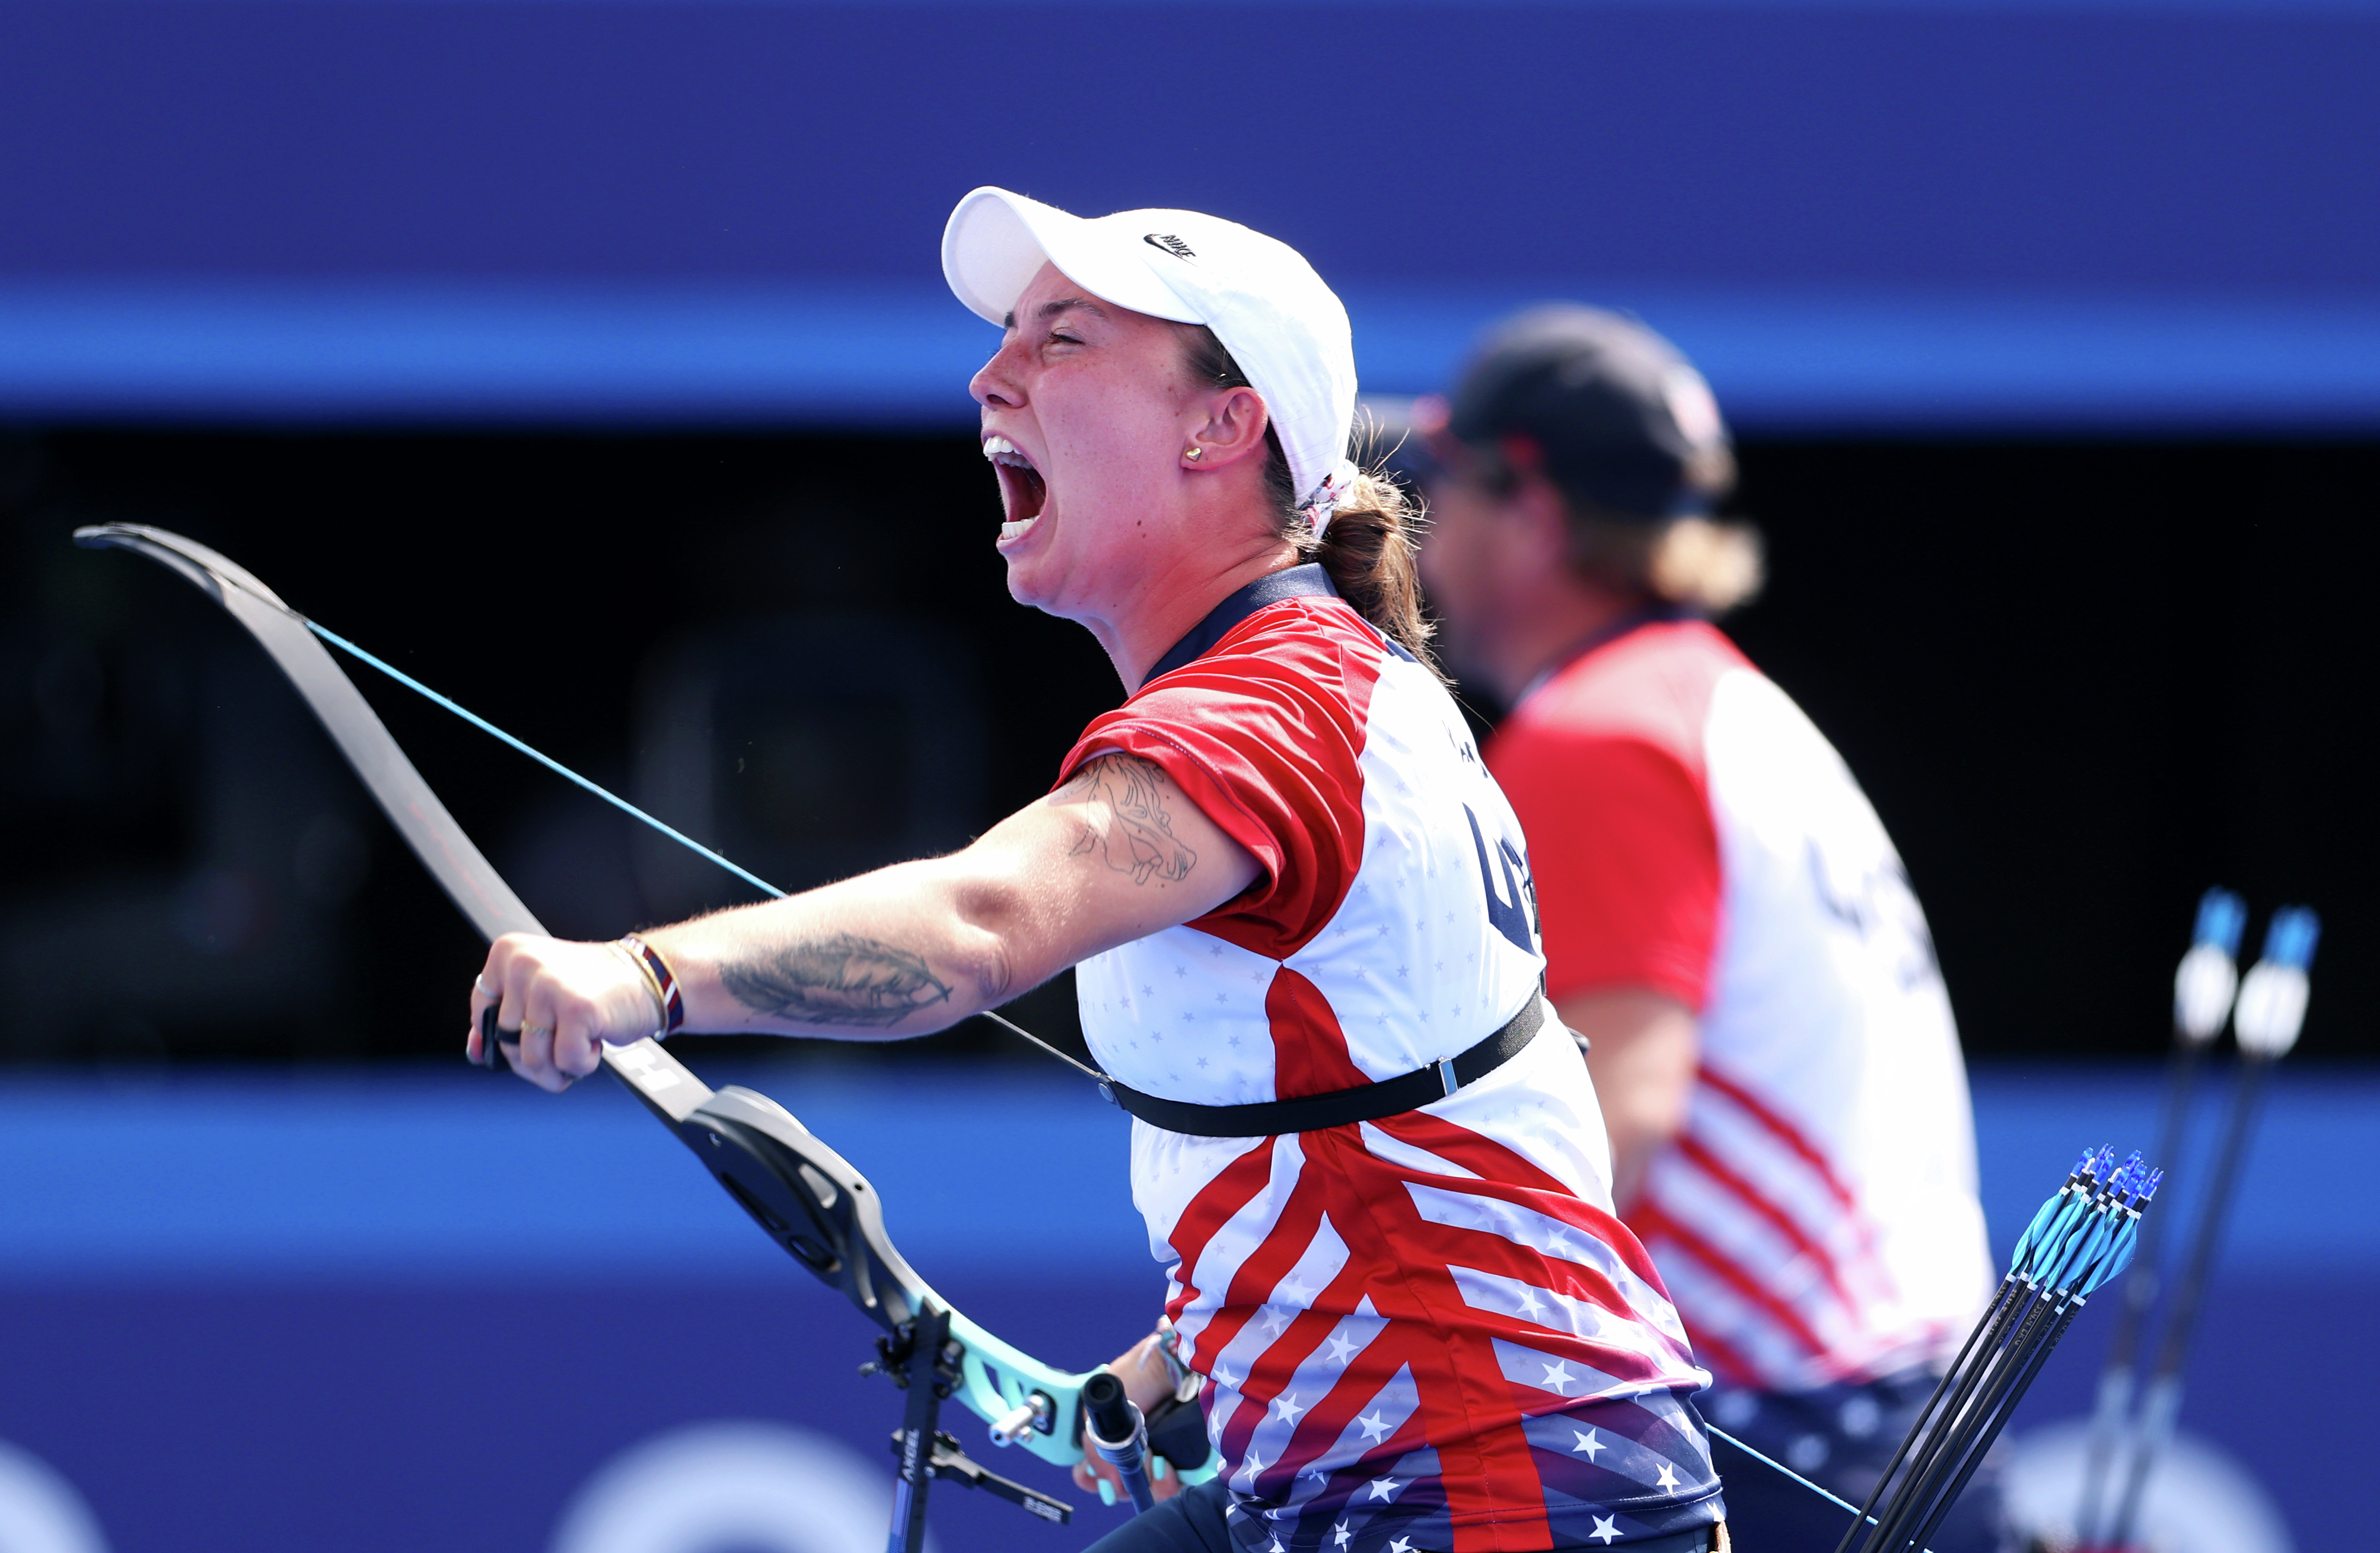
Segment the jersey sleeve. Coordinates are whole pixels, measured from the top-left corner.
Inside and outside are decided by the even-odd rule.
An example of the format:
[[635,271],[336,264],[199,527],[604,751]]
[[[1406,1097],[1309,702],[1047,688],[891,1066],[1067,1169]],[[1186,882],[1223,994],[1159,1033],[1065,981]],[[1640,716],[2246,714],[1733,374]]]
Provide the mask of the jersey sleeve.
[[1118,752],[1157,764],[1211,820],[1255,856],[1263,873],[1249,890],[1196,924],[1254,951],[1280,956],[1295,952],[1328,922],[1351,887],[1363,855],[1362,708],[1350,690],[1369,690],[1363,666],[1327,642],[1314,654],[1275,634],[1268,655],[1220,653],[1199,661],[1089,724],[1061,769],[1061,785],[1087,760]]
[[1673,753],[1639,736],[1511,727],[1486,751],[1488,764],[1522,824],[1536,889],[1551,998],[1623,988],[1648,989],[1675,998],[1699,1013],[1706,1001],[1720,916],[1721,877],[1716,829],[1697,775]]

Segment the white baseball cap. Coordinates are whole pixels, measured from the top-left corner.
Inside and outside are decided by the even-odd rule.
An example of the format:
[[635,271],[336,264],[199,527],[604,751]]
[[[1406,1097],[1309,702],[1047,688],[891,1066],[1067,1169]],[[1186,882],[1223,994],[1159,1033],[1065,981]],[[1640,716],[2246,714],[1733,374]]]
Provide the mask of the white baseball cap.
[[1264,401],[1302,501],[1319,533],[1356,472],[1346,457],[1356,393],[1350,327],[1343,305],[1302,256],[1283,243],[1225,219],[1179,210],[1137,210],[1087,220],[1000,188],[984,187],[963,197],[948,221],[941,248],[945,277],[958,298],[979,316],[1002,325],[1045,261],[1101,299],[1140,313],[1211,329]]

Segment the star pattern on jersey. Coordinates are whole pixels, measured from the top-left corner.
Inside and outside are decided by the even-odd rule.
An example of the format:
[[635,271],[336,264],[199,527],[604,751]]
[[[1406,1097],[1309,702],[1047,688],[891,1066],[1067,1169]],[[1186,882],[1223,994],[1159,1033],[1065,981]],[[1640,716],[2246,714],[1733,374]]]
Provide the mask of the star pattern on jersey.
[[1373,1480],[1367,1485],[1370,1498],[1379,1500],[1390,1500],[1399,1489],[1406,1485],[1390,1476]]
[[1597,1438],[1597,1433],[1595,1429],[1580,1430],[1573,1430],[1577,1443],[1572,1447],[1572,1453],[1584,1453],[1588,1456],[1590,1462],[1594,1462],[1603,1450],[1609,1448]]
[[1543,1363],[1544,1375],[1539,1386],[1543,1389],[1553,1389],[1559,1394],[1567,1396],[1567,1388],[1577,1379],[1567,1369],[1565,1362]]
[[1346,1547],[1353,1537],[1347,1523],[1342,1520],[1333,1527],[1334,1547]]
[[1358,1346],[1342,1333],[1334,1333],[1329,1341],[1330,1355],[1331,1362],[1343,1365],[1357,1351]]
[[1411,1538],[1401,1537],[1390,1542],[1389,1546],[1389,1553],[1411,1553]]
[[1535,1288],[1524,1284],[1522,1291],[1520,1304],[1523,1312],[1534,1321],[1547,1307]]
[[1366,1443],[1375,1443],[1386,1438],[1394,1426],[1381,1418],[1376,1408],[1372,1413],[1359,1417],[1356,1421],[1364,1432]]
[[1292,1392],[1275,1399],[1271,1404],[1278,1418],[1294,1426],[1298,1413],[1309,1410],[1296,1401],[1295,1393]]
[[1589,1536],[1608,1546],[1618,1538],[1619,1534],[1616,1529],[1616,1515],[1609,1517],[1597,1515],[1594,1517],[1595,1526]]
[[1681,1486],[1672,1464],[1665,1461],[1659,1466],[1657,1477],[1657,1486],[1668,1491],[1675,1491]]

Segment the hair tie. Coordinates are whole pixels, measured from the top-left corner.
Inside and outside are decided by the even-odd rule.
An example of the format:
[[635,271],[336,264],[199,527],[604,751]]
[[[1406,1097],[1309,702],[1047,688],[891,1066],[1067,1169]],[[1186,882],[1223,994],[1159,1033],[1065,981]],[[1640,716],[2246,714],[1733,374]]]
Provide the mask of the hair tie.
[[1307,516],[1315,537],[1319,541],[1334,514],[1351,496],[1359,470],[1352,461],[1342,457],[1297,509]]

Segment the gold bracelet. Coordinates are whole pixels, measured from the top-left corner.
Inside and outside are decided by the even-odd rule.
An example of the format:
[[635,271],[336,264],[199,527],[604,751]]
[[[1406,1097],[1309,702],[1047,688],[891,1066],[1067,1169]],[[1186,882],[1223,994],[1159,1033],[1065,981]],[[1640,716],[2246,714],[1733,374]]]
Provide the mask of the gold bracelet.
[[624,942],[615,940],[607,945],[636,969],[645,983],[656,1012],[656,1025],[649,1038],[660,1039],[667,1033],[668,1020],[667,1005],[658,977],[641,955]]

